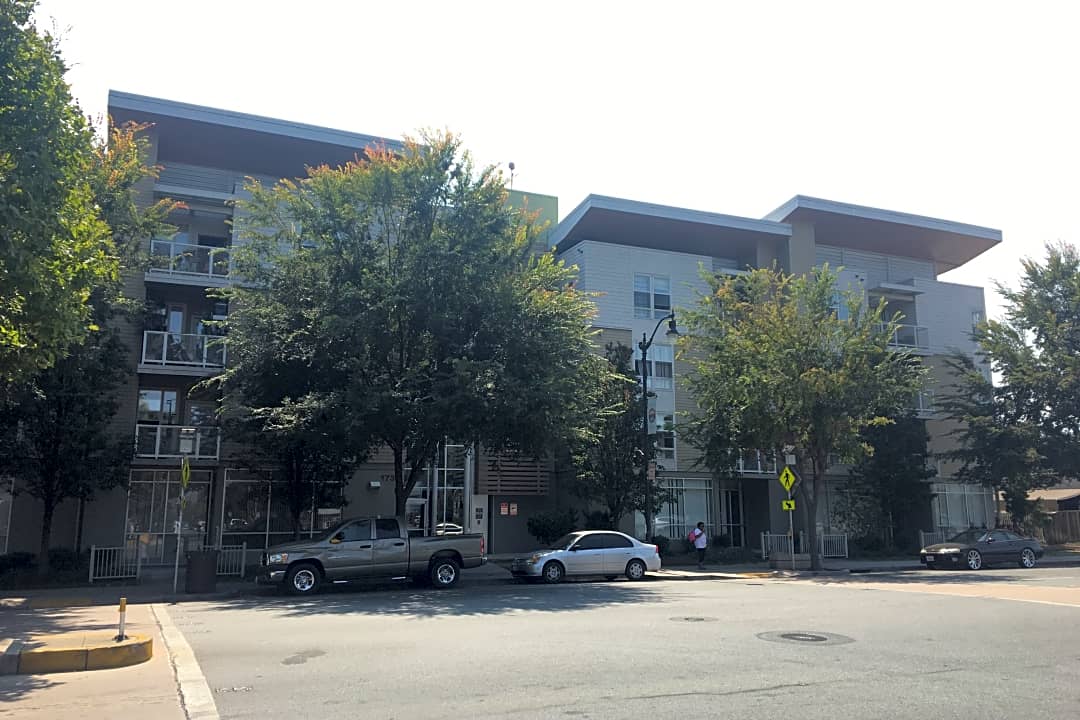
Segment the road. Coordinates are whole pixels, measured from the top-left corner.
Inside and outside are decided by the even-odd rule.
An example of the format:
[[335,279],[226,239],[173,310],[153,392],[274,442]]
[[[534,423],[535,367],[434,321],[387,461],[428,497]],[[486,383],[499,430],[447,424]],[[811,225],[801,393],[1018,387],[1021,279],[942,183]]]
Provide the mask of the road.
[[979,573],[917,572],[790,580],[587,582],[555,586],[488,585],[442,592],[410,589],[336,591],[308,601],[271,597],[171,606],[172,617],[193,648],[224,718],[554,718],[843,718],[1080,718],[1080,569],[1043,568],[1032,571],[992,570]]

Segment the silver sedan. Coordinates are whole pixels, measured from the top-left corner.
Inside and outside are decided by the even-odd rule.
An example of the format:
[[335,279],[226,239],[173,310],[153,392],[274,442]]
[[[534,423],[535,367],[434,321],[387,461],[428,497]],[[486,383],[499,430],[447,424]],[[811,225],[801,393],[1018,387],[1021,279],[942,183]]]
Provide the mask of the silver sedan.
[[661,561],[656,545],[641,542],[623,533],[612,531],[580,531],[565,535],[546,549],[534,551],[526,556],[515,558],[511,570],[515,577],[527,579],[540,578],[549,583],[558,583],[568,576],[603,576],[611,580],[623,574],[631,580],[642,580],[647,571],[660,571]]

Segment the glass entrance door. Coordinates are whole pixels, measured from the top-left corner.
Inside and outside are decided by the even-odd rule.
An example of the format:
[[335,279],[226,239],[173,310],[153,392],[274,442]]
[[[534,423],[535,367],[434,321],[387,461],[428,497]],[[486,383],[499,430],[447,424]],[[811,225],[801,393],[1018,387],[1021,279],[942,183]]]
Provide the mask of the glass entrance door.
[[473,458],[471,450],[464,445],[446,444],[439,450],[437,466],[433,469],[429,507],[430,513],[430,535],[453,535],[467,532],[469,514],[471,510],[471,482]]
[[742,547],[745,543],[743,521],[742,494],[740,489],[720,489],[720,517],[716,532],[720,535],[727,535],[730,540],[730,545],[734,547]]

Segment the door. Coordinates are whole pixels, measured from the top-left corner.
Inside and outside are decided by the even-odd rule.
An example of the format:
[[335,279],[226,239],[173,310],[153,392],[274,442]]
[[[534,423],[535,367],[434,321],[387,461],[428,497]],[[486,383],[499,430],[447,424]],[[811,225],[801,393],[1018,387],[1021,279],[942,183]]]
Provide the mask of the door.
[[604,533],[591,533],[580,538],[569,550],[566,554],[564,564],[568,574],[581,575],[604,575],[604,555],[606,551],[604,545]]
[[1019,547],[1013,542],[1009,533],[995,530],[990,532],[988,538],[986,545],[987,549],[986,553],[988,560],[995,562],[1001,562],[1011,558],[1019,556]]
[[370,520],[358,520],[345,525],[331,539],[326,554],[326,567],[328,578],[332,580],[359,577],[370,574],[373,557],[372,524]]
[[375,538],[373,542],[373,557],[371,574],[375,576],[396,578],[406,576],[409,569],[409,548],[407,539],[403,535],[397,519],[376,519],[375,524]]
[[606,532],[603,536],[604,545],[603,564],[605,575],[619,575],[625,572],[626,566],[635,553],[634,545],[630,539],[619,534]]

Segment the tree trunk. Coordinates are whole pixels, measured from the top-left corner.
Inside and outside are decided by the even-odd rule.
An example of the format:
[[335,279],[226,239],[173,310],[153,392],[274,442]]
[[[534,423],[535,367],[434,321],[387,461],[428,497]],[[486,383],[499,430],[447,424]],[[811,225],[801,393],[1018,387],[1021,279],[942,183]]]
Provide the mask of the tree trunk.
[[806,503],[808,516],[807,521],[806,535],[812,570],[823,570],[823,560],[817,532],[817,506],[818,500],[824,493],[825,482],[823,464],[815,462],[813,469],[812,492]]
[[393,448],[394,466],[395,488],[395,513],[397,517],[404,518],[406,514],[407,501],[412,488],[407,487],[404,476],[403,456],[403,452],[401,448]]
[[44,509],[42,519],[40,543],[37,566],[37,574],[42,577],[47,576],[50,572],[49,551],[51,543],[51,533],[54,510],[54,506],[46,503]]

